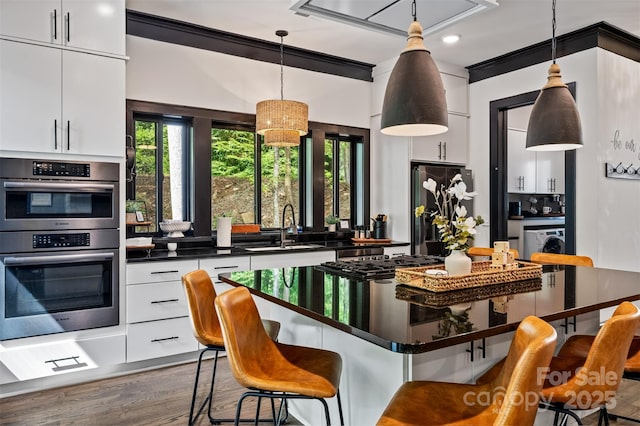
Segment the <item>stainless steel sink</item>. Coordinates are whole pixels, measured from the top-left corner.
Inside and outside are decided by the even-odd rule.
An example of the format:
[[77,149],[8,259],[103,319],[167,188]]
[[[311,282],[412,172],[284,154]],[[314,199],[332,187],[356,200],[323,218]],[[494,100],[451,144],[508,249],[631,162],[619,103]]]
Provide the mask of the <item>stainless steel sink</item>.
[[249,247],[245,247],[245,250],[250,251],[258,252],[265,251],[285,251],[305,249],[319,248],[324,246],[313,244],[300,244],[298,245],[288,245],[284,247],[277,246]]

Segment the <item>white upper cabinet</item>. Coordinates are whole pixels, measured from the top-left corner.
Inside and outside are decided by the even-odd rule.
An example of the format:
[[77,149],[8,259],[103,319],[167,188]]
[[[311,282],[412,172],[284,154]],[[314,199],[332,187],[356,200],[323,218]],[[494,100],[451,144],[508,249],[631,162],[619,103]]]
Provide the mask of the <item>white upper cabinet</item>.
[[125,0],[0,0],[0,35],[45,43],[120,55],[125,55]]
[[507,171],[508,179],[507,192],[512,193],[536,193],[536,152],[526,150],[526,132],[518,129],[508,129],[507,138]]
[[547,194],[565,194],[565,181],[564,152],[552,151],[526,151],[526,131],[515,129],[508,129],[508,193]]
[[430,161],[443,162],[461,164],[466,164],[467,158],[468,122],[468,117],[462,115],[448,114],[449,130],[442,134],[427,136],[412,137],[412,160],[423,161]]
[[0,151],[12,151],[46,153],[95,155],[122,157],[125,134],[125,68],[124,60],[10,41],[0,40],[0,61],[2,69],[0,82]]
[[564,151],[540,151],[536,153],[536,192],[540,194],[565,194],[565,155]]
[[461,77],[450,74],[441,73],[441,77],[445,88],[447,104],[447,108],[450,113],[464,114],[468,114],[468,83],[466,78]]

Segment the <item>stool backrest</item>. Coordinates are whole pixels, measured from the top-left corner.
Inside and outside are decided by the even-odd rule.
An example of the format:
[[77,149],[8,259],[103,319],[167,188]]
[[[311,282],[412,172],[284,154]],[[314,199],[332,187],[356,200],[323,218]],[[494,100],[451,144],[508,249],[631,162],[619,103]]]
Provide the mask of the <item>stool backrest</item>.
[[[473,246],[468,249],[467,254],[470,256],[486,256],[490,257],[494,251],[494,249],[490,247],[483,247]],[[509,251],[513,254],[516,259],[519,258],[519,254],[517,250],[518,249],[509,249]]]
[[600,329],[595,338],[588,353],[583,367],[568,381],[576,392],[588,393],[593,396],[591,400],[592,404],[578,407],[582,409],[594,408],[613,399],[621,381],[629,349],[640,319],[640,312],[636,306],[629,302],[622,302],[611,316]]
[[593,262],[591,258],[587,256],[574,255],[550,253],[545,253],[537,252],[531,254],[531,262],[535,263],[544,264],[559,264],[564,265],[585,266],[592,267],[594,266]]
[[493,425],[533,424],[538,409],[539,393],[544,383],[544,373],[548,368],[556,346],[557,334],[554,328],[546,322],[534,316],[529,316],[522,321],[515,333],[501,372],[494,380],[492,384],[493,393],[492,400],[499,413]]
[[199,269],[188,273],[182,277],[182,281],[186,296],[189,308],[189,315],[194,335],[199,342],[206,346],[224,346],[221,328],[215,308],[214,303],[217,296],[212,282],[206,270]]
[[250,388],[263,388],[264,383],[256,382],[257,378],[264,377],[264,372],[273,370],[275,364],[283,361],[283,357],[274,343],[265,330],[256,306],[248,289],[244,287],[238,287],[223,293],[216,298],[215,304],[222,327],[225,343],[225,347],[232,373],[240,385]]

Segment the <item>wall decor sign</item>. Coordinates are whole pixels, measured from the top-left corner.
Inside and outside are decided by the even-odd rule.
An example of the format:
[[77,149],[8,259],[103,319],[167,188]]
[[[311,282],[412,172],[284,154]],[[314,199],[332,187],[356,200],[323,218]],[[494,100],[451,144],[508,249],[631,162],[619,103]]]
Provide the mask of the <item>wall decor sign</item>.
[[611,163],[605,163],[605,175],[607,178],[628,179],[640,180],[640,143],[635,142],[633,138],[626,140],[622,140],[620,136],[620,131],[618,128],[614,133],[614,138],[610,141],[614,151],[620,151],[624,158],[625,157],[630,156],[629,161],[638,161],[637,165],[631,162],[626,166],[622,161],[617,164]]

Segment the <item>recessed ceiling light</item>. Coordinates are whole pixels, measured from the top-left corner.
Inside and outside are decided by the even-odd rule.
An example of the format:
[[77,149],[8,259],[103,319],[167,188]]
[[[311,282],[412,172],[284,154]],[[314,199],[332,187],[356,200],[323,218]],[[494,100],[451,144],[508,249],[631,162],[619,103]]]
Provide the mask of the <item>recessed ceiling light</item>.
[[441,37],[441,40],[446,44],[452,44],[458,42],[460,38],[460,36],[456,34],[452,34],[448,35],[445,35]]

